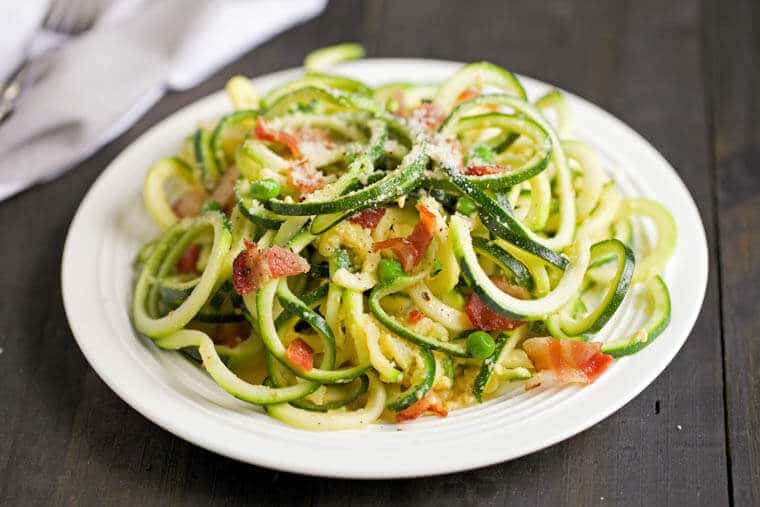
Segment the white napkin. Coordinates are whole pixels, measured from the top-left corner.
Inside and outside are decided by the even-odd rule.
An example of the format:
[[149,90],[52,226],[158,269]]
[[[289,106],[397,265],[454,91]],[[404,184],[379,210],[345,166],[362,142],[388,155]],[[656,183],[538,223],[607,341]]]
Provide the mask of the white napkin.
[[47,8],[47,0],[29,0],[25,2],[0,2],[0,80],[4,79],[16,66],[21,60],[29,49],[28,45],[42,22]]
[[84,35],[74,39],[35,63],[44,73],[43,77],[19,98],[14,114],[0,126],[0,201],[37,182],[49,180],[88,156],[131,125],[170,88],[180,90],[194,86],[229,61],[287,28],[317,15],[325,6],[327,0],[166,0],[147,2],[140,0],[120,0],[96,27]]

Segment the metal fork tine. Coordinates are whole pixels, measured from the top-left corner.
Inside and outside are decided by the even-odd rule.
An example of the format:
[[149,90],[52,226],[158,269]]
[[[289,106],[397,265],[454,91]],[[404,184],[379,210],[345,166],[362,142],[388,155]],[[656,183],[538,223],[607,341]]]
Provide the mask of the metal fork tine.
[[90,28],[96,17],[98,12],[99,1],[85,1],[85,4],[79,15],[74,29],[76,33],[80,33]]
[[43,22],[43,26],[47,27],[51,29],[56,29],[60,23],[61,18],[64,11],[62,4],[63,4],[63,0],[51,0],[49,6],[46,16]]
[[92,27],[100,16],[111,4],[111,0],[52,0],[43,24],[48,29],[53,31],[72,35],[76,35],[85,31]]
[[60,31],[64,31],[64,27],[67,13],[66,2],[65,0],[54,0],[52,7],[46,20],[44,25],[47,29],[58,32]]
[[[93,26],[102,13],[109,7],[111,0],[50,0],[42,26],[48,30],[73,35],[77,35]],[[29,74],[30,62],[27,57],[17,66],[4,83],[0,83],[0,124],[8,116],[13,109],[16,100],[25,85],[26,78]]]
[[81,15],[82,9],[82,2],[79,0],[64,0],[65,10],[66,11],[63,18],[62,31],[68,33],[74,33],[75,31],[76,24]]

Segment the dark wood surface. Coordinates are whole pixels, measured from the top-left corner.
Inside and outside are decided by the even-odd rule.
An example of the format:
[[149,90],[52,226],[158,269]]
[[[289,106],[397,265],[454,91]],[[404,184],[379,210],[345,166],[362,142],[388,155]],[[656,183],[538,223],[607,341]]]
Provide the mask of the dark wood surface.
[[720,264],[721,323],[724,346],[724,391],[726,410],[727,443],[731,451],[728,457],[729,485],[736,505],[758,505],[760,501],[760,345],[756,339],[760,334],[759,290],[760,264],[753,261],[752,254],[760,251],[760,151],[760,131],[753,124],[760,110],[760,4],[756,2],[733,2],[731,9],[715,4],[706,9],[705,17],[715,21],[706,25],[706,68],[711,128],[711,154],[714,168],[712,184],[715,188],[716,221],[718,236],[715,252]]
[[[760,252],[760,57],[760,7],[756,1],[623,0],[592,2],[587,0],[493,1],[376,0],[364,2],[334,1],[320,17],[279,36],[241,58],[192,91],[168,95],[127,132],[64,176],[0,204],[0,505],[163,505],[167,504],[442,505],[758,505],[760,501],[760,265],[753,256]],[[346,40],[363,42],[372,56],[414,56],[468,61],[486,59],[566,88],[604,107],[642,133],[677,169],[699,206],[710,246],[710,277],[703,309],[688,342],[667,370],[635,400],[600,424],[558,445],[518,460],[460,474],[403,481],[343,481],[310,478],[263,469],[219,457],[176,438],[143,418],[111,392],[88,366],[73,340],[63,311],[59,278],[60,260],[66,229],[81,199],[105,165],[158,120],[222,86],[233,73],[257,75],[298,65],[309,49]]]

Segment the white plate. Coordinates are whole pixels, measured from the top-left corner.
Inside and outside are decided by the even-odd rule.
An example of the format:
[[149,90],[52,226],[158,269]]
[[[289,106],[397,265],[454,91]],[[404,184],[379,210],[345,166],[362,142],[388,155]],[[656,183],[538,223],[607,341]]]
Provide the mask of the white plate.
[[[595,383],[585,388],[573,387],[525,392],[519,386],[482,405],[450,413],[447,418],[428,417],[405,425],[374,425],[363,431],[312,433],[288,427],[267,416],[258,408],[235,399],[217,387],[209,377],[177,353],[162,351],[134,332],[128,316],[133,258],[141,243],[157,234],[142,206],[141,187],[145,171],[156,160],[172,153],[199,121],[229,111],[229,104],[221,91],[183,109],[151,129],[113,161],[88,192],[71,224],[62,261],[63,298],[70,325],[83,353],[97,373],[123,399],[156,424],[193,443],[223,455],[270,468],[315,475],[350,478],[387,478],[420,476],[465,470],[511,459],[539,450],[576,434],[607,417],[643,390],[671,361],[687,338],[701,307],[707,280],[707,248],[703,227],[693,200],[671,166],[644,139],[611,115],[575,96],[568,96],[577,127],[575,135],[602,150],[608,169],[626,194],[648,196],[668,206],[679,227],[678,247],[665,275],[672,294],[672,324],[650,347],[635,355],[618,361]],[[461,64],[440,61],[383,59],[354,62],[340,67],[340,72],[373,84],[399,80],[441,81]],[[640,316],[628,300],[626,311],[601,333],[609,338],[623,335]],[[288,70],[255,80],[262,91],[298,75],[300,70]],[[533,99],[548,88],[546,84],[524,77],[523,82]]]

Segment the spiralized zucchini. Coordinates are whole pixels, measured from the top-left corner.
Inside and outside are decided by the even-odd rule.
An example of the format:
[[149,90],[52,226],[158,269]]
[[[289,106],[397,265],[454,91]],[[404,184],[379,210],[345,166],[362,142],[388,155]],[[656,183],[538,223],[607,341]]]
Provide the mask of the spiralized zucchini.
[[[617,189],[591,145],[571,139],[571,108],[561,91],[553,90],[532,104],[516,75],[485,61],[465,66],[443,83],[393,83],[374,88],[359,81],[323,72],[327,66],[364,55],[360,46],[344,45],[309,55],[306,75],[261,94],[249,79],[236,75],[226,87],[235,110],[189,131],[176,156],[159,160],[147,173],[143,193],[146,209],[163,234],[140,249],[131,311],[135,328],[165,350],[178,350],[200,362],[214,381],[232,396],[266,408],[267,413],[289,425],[311,430],[358,429],[376,421],[408,420],[429,412],[440,414],[496,396],[505,384],[528,381],[527,387],[540,384],[547,374],[523,344],[533,337],[550,337],[557,343],[600,341],[609,360],[639,351],[660,335],[670,319],[670,299],[662,273],[676,245],[676,224],[664,206],[641,198],[627,198]],[[649,320],[624,336],[605,336],[605,325],[630,298],[644,303]],[[633,231],[655,230],[653,246],[642,251]]]

